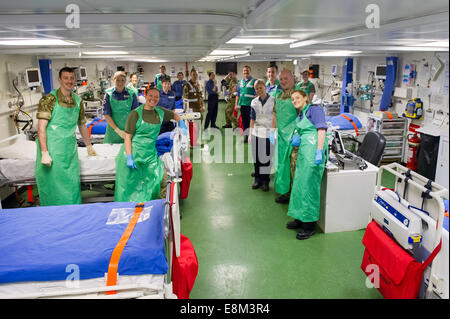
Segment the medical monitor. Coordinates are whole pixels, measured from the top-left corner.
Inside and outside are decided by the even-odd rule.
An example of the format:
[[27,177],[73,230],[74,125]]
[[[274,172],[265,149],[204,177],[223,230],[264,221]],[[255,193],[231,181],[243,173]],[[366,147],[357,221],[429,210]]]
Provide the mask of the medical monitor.
[[26,69],[26,78],[27,86],[30,88],[32,88],[41,86],[41,78],[39,69],[35,68],[29,68],[31,69]]
[[375,77],[378,79],[385,80],[386,78],[386,65],[377,65],[376,68],[375,73]]
[[82,81],[80,82],[87,81],[87,72],[85,67],[80,66],[74,69],[74,70],[77,82],[78,81]]

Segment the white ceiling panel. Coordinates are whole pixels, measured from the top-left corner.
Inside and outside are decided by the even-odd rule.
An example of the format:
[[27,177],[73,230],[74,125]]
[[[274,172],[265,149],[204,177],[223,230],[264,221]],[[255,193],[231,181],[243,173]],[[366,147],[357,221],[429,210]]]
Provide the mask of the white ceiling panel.
[[[376,0],[380,13],[380,28],[368,29],[365,24],[368,13],[365,8],[376,1],[369,0],[208,0],[181,1],[177,0],[154,1],[134,0],[75,0],[69,2],[80,7],[80,28],[68,29],[65,24],[66,17],[65,6],[70,3],[54,0],[31,1],[27,0],[3,1],[0,5],[0,39],[11,38],[58,38],[82,43],[74,47],[16,47],[0,45],[0,53],[37,54],[49,56],[53,54],[70,57],[82,55],[83,50],[106,50],[112,48],[125,48],[131,59],[138,57],[151,57],[169,61],[194,61],[206,56],[214,49],[249,49],[250,56],[231,58],[243,60],[287,59],[296,55],[306,56],[325,50],[360,50],[366,53],[381,53],[401,51],[406,48],[436,40],[448,40],[448,18],[449,0]],[[295,48],[288,44],[276,45],[270,42],[266,44],[226,44],[233,37],[248,38],[291,38],[302,45]]]

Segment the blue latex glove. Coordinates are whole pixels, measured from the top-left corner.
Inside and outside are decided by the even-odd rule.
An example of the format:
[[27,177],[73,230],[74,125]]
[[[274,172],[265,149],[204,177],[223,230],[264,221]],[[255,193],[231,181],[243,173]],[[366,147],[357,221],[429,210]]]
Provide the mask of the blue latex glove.
[[132,154],[128,154],[130,155],[126,155],[127,164],[126,162],[126,164],[128,168],[133,169],[137,169],[137,168],[134,161],[132,157]]
[[323,163],[323,151],[319,149],[316,150],[315,163],[317,165],[319,165]]
[[269,140],[272,145],[276,144],[275,143],[275,138],[274,131],[270,131]]
[[301,141],[300,136],[301,135],[297,134],[293,136],[291,140],[291,145],[294,146],[300,146]]
[[178,125],[182,134],[185,135],[187,135],[187,128],[185,123],[184,120],[179,120],[178,123]]

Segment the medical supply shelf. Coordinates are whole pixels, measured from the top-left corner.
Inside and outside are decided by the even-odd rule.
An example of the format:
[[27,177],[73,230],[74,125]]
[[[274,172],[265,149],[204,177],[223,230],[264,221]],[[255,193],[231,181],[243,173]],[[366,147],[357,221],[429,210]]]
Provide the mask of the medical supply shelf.
[[392,116],[392,118],[383,114],[382,117],[374,114],[370,114],[368,118],[367,131],[376,131],[380,133],[385,137],[386,141],[386,146],[383,155],[382,160],[384,161],[388,160],[389,161],[402,160],[404,156],[405,146],[405,139],[407,127],[407,122],[405,118]]
[[327,116],[335,116],[340,114],[340,104],[336,103],[325,103],[323,104],[324,110]]

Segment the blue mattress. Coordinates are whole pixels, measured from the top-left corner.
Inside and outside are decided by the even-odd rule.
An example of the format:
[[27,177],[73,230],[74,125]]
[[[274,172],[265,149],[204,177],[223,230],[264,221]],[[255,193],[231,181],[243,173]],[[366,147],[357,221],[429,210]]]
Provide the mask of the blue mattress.
[[181,99],[177,101],[175,103],[175,109],[183,109],[183,99]]
[[157,150],[158,156],[164,155],[163,154],[171,151],[173,146],[173,142],[174,132],[172,131],[170,132],[165,132],[159,135],[155,144],[155,146]]
[[98,117],[95,117],[91,122],[86,125],[88,129],[92,126],[91,134],[100,134],[98,135],[105,134],[106,132],[107,124],[106,120],[104,120],[100,122],[98,122],[102,119]]
[[[353,124],[344,117],[339,115],[335,116],[326,116],[326,122],[331,122],[332,126],[336,127],[341,130],[354,130],[354,128]],[[358,129],[362,127],[361,123],[357,117],[350,113],[341,113],[344,115],[353,120]]]
[[[449,217],[445,216],[444,215],[443,225],[444,229],[447,229],[445,230],[449,231]],[[444,200],[444,205],[446,213],[447,212],[449,211],[449,202],[448,200]]]
[[[128,224],[129,220],[134,211],[135,203],[114,202],[78,205],[39,207],[0,210],[0,283],[6,283],[32,281],[51,281],[66,280],[73,270],[65,271],[68,265],[78,265],[80,279],[103,278],[107,272],[111,255]],[[164,200],[155,200],[146,203],[140,219],[122,253],[118,267],[118,275],[167,274],[168,268],[165,252],[163,230]]]

